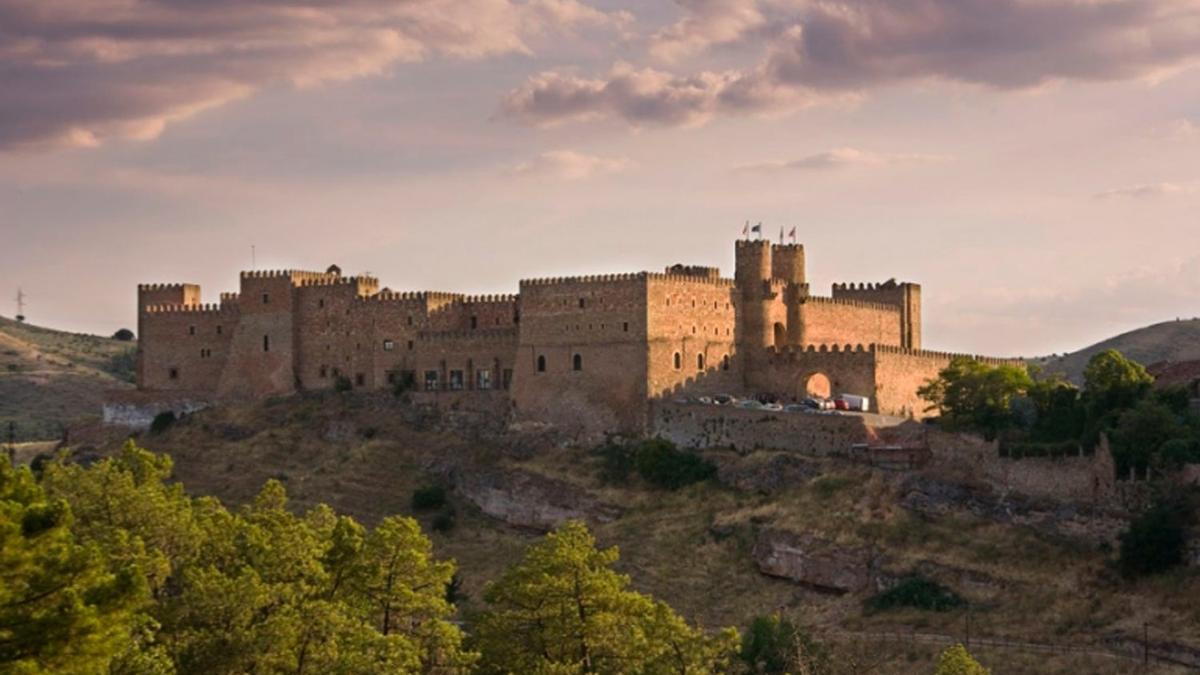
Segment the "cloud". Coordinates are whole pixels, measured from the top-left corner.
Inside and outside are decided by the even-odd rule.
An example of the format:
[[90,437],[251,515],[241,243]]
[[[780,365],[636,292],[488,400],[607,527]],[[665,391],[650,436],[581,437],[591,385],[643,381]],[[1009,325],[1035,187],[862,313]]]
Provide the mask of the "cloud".
[[1183,194],[1194,194],[1200,191],[1200,182],[1160,182],[1156,183],[1141,184],[1116,188],[1097,193],[1094,197],[1098,199],[1125,198],[1152,198]]
[[532,53],[532,41],[587,28],[618,28],[630,22],[627,13],[603,13],[576,0],[266,0],[251,2],[225,0],[0,0],[0,149],[28,146],[94,146],[113,138],[153,139],[170,122],[251,94],[266,86],[281,85],[304,87],[383,73],[394,64],[418,62],[433,58],[479,59],[501,54]]
[[734,169],[740,171],[773,173],[798,170],[805,171],[823,171],[855,166],[880,166],[893,164],[925,162],[943,160],[947,157],[937,155],[910,153],[895,154],[870,152],[848,147],[844,147],[810,155],[795,160],[785,161],[768,161],[737,165]]
[[[761,60],[749,68],[718,73],[703,71],[691,76],[651,71],[641,97],[656,111],[668,100],[671,115],[647,116],[633,102],[602,94],[619,87],[631,73],[646,72],[624,67],[594,79],[546,73],[534,76],[507,96],[502,109],[514,119],[542,124],[573,119],[613,117],[638,125],[648,122],[681,125],[701,123],[715,114],[745,114],[831,100],[834,94],[856,93],[911,80],[934,80],[972,84],[999,90],[1028,89],[1058,80],[1107,81],[1158,77],[1195,64],[1200,57],[1200,0],[770,0],[691,0],[683,2],[684,18],[650,36],[650,54],[672,58],[724,44],[765,43]],[[692,89],[700,82],[703,95],[676,97],[679,88]],[[564,94],[576,94],[568,108],[560,106]]]
[[632,162],[625,158],[612,159],[589,155],[570,150],[557,150],[543,153],[531,160],[509,167],[508,172],[514,175],[558,178],[568,180],[580,180],[598,175],[618,173],[624,171],[632,166]]

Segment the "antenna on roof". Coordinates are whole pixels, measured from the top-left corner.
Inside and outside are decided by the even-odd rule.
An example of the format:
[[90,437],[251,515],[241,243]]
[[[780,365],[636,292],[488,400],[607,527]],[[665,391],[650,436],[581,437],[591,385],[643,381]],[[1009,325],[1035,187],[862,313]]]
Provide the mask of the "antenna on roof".
[[18,287],[16,298],[17,312],[15,317],[18,322],[24,322],[25,318],[24,311],[26,294],[24,294],[22,288]]

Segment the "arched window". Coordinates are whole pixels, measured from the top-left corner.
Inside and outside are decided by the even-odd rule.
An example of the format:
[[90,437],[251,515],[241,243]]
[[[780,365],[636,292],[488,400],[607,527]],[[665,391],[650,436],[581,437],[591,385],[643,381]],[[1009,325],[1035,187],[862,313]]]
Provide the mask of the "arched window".
[[705,358],[704,354],[697,354],[697,370],[703,371],[705,367]]
[[674,355],[674,368],[677,370],[681,369],[682,365],[682,355],[677,351]]
[[730,366],[730,359],[729,355],[724,355],[722,359],[722,367],[721,365],[722,370],[728,371]]
[[582,356],[579,354],[575,354],[573,357],[573,370],[578,371],[582,371]]
[[545,372],[546,366],[546,361],[544,355],[538,355],[536,365],[537,372]]

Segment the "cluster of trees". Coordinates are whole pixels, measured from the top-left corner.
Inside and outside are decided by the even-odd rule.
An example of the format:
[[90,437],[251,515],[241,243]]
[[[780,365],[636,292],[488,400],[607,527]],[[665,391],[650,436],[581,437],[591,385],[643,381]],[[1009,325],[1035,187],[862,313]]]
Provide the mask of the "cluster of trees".
[[711,634],[688,624],[664,603],[630,590],[628,578],[613,571],[616,549],[599,549],[584,525],[571,522],[531,547],[523,559],[487,588],[485,610],[467,618],[465,633],[448,596],[455,589],[454,564],[433,558],[431,543],[411,517],[388,517],[371,529],[322,505],[298,516],[289,510],[283,486],[270,481],[252,503],[231,511],[212,498],[192,498],[170,481],[171,460],[129,444],[118,456],[86,467],[48,461],[37,476],[30,468],[15,469],[0,457],[0,671],[18,673],[417,673],[684,673],[727,672],[739,654],[739,635],[733,628]]
[[1200,419],[1190,411],[1187,389],[1154,389],[1153,379],[1141,365],[1110,349],[1092,357],[1085,370],[1082,390],[1057,375],[1046,376],[1017,366],[992,366],[967,358],[957,358],[919,390],[948,428],[981,433],[989,439],[1002,436],[1019,452],[1036,453],[1065,444],[1093,448],[1102,432],[1110,438],[1118,475],[1143,474],[1152,469],[1167,473],[1186,463],[1200,462]]
[[679,449],[674,443],[662,438],[653,438],[630,444],[610,443],[597,449],[602,461],[601,478],[606,482],[616,484],[625,483],[634,471],[643,480],[655,487],[671,490],[677,490],[692,484],[705,481],[716,475],[717,466],[694,452]]

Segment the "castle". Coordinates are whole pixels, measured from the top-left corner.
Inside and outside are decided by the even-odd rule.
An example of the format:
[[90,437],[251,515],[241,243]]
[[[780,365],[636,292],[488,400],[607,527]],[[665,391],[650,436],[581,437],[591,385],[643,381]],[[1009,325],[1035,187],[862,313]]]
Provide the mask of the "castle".
[[242,271],[239,293],[222,293],[218,304],[204,304],[196,284],[139,285],[137,383],[140,390],[207,400],[263,397],[330,388],[386,389],[403,382],[417,399],[448,407],[496,411],[513,419],[539,421],[582,432],[645,433],[654,401],[698,394],[769,395],[793,401],[811,394],[852,393],[869,397],[873,413],[921,418],[927,405],[916,393],[921,384],[948,364],[953,354],[921,350],[921,288],[914,283],[835,284],[829,297],[813,294],[806,280],[804,247],[759,240],[738,240],[734,279],[724,278],[716,268],[674,265],[661,272],[521,280],[517,295],[472,296],[438,292],[397,292],[380,288],[376,277],[344,276],[335,265],[326,271]]

